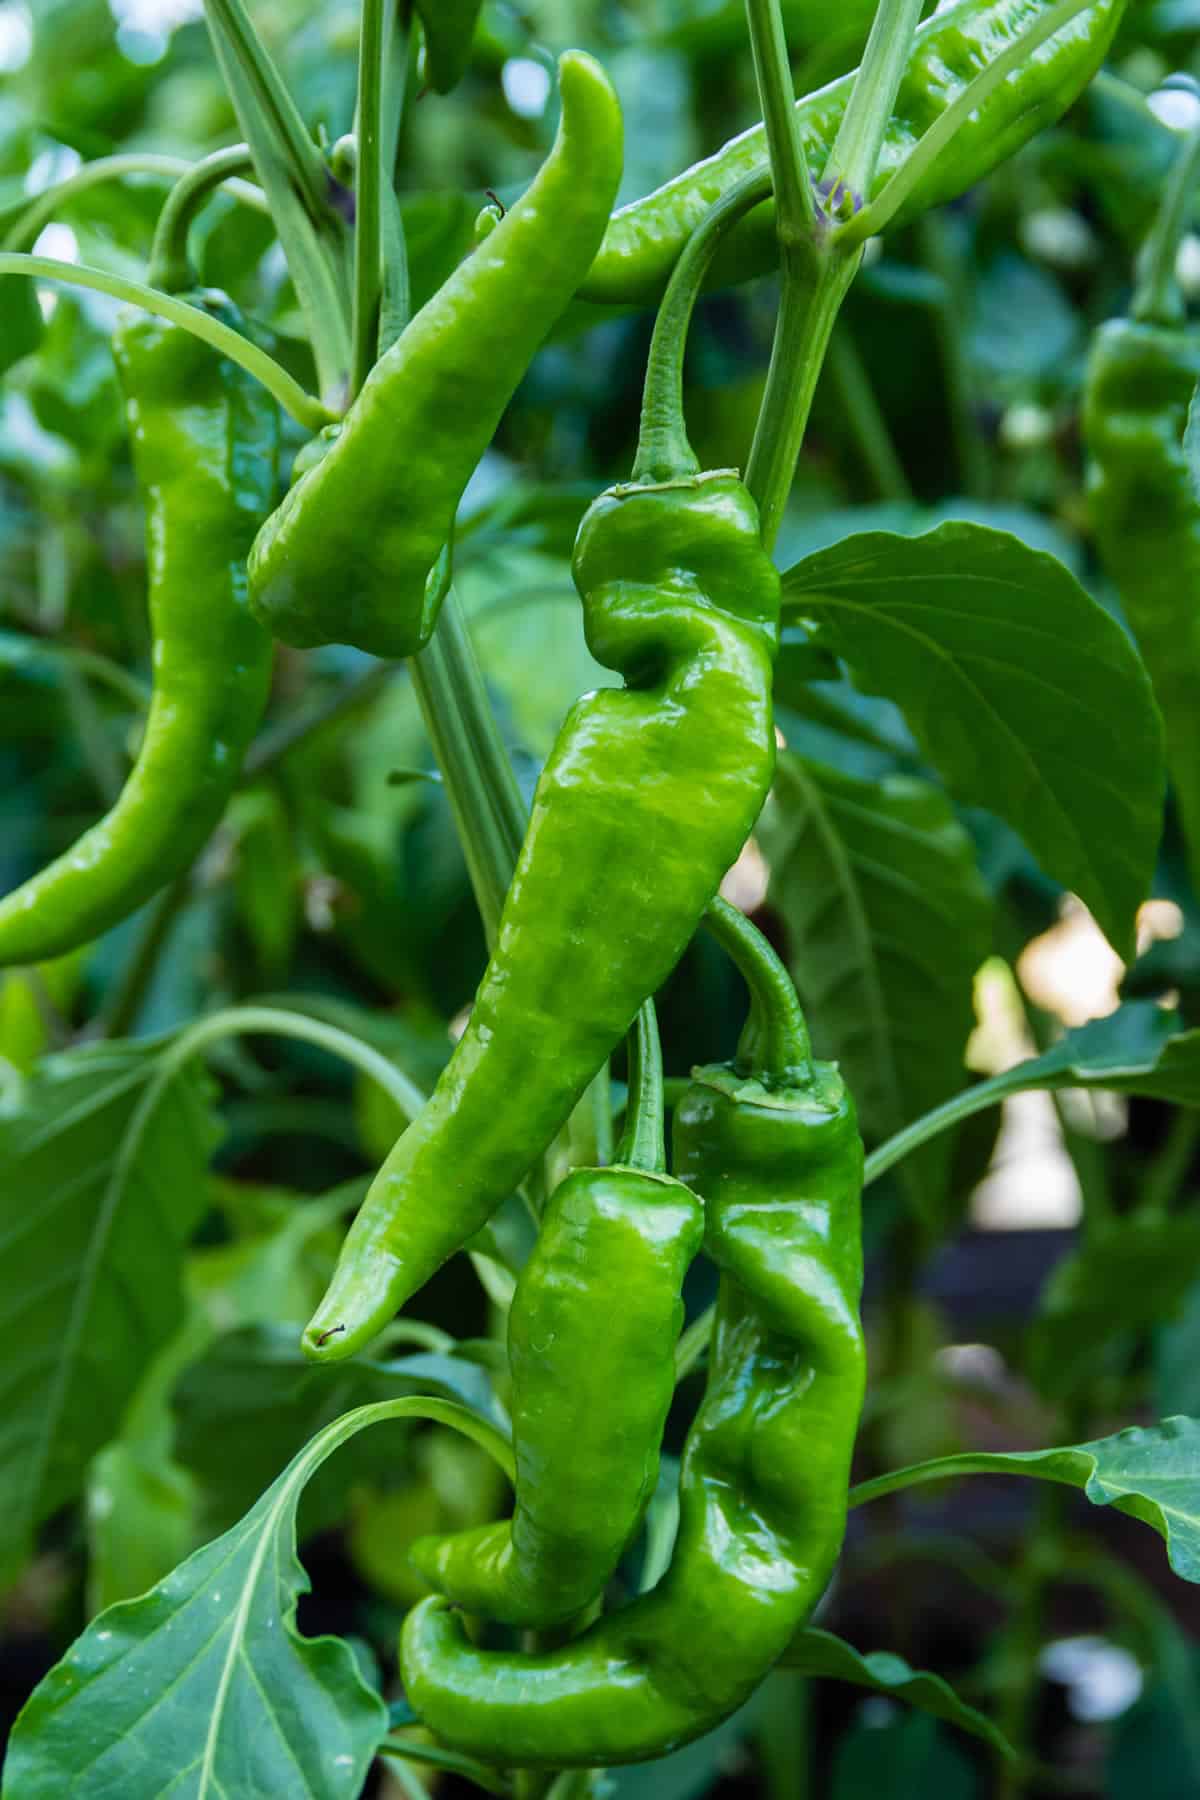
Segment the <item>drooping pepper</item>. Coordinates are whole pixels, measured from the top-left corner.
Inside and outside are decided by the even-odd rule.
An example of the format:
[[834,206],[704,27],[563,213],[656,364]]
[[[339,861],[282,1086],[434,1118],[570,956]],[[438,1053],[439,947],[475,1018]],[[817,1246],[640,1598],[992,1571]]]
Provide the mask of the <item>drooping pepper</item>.
[[1089,356],[1082,418],[1089,459],[1088,493],[1094,531],[1104,565],[1116,585],[1152,681],[1165,723],[1168,767],[1187,847],[1192,886],[1200,894],[1200,488],[1197,484],[1196,451],[1184,441],[1200,377],[1200,331],[1186,323],[1186,311],[1174,275],[1176,252],[1190,213],[1200,146],[1200,132],[1182,147],[1145,249],[1130,318],[1109,320],[1096,334]]
[[[1123,13],[1125,0],[1099,0],[1026,56],[1019,71],[999,86],[978,108],[917,185],[892,223],[892,229],[963,193],[1066,111],[1101,66]],[[768,168],[766,134],[761,123],[732,139],[717,152],[615,214],[579,293],[580,299],[605,304],[648,303],[661,295],[679,255],[709,208],[746,176]],[[908,159],[919,137],[1003,51],[1047,14],[1055,0],[955,0],[934,12],[918,30],[882,147],[871,196],[875,197]],[[855,70],[795,102],[800,135],[815,180],[822,175],[856,77]],[[731,233],[713,272],[718,282],[743,281],[772,268],[776,254],[774,206],[768,199]]]
[[387,1158],[350,1230],[331,1284],[303,1337],[306,1353],[320,1361],[348,1355],[368,1343],[410,1295],[485,1222],[559,1130],[592,1076],[675,965],[760,812],[773,770],[772,664],[778,637],[779,576],[760,542],[756,504],[732,470],[700,472],[682,426],[681,371],[685,324],[717,236],[700,233],[679,266],[654,333],[634,480],[601,493],[582,520],[573,562],[589,648],[599,662],[624,674],[626,686],[586,695],[569,713],[541,776],[494,951],[463,1035],[428,1104]]
[[415,654],[432,633],[444,584],[427,580],[452,529],[459,501],[522,377],[591,262],[608,220],[622,169],[620,106],[603,69],[583,52],[567,52],[559,61],[562,115],[552,151],[529,189],[413,319],[374,367],[344,421],[329,428],[298,458],[299,477],[258,535],[250,557],[251,602],[259,618],[289,645],[347,643],[384,658]]
[[512,1520],[455,1535],[417,1540],[409,1554],[429,1583],[466,1610],[515,1625],[543,1627],[568,1620],[600,1596],[656,1485],[661,1438],[674,1387],[674,1348],[683,1319],[682,1280],[700,1245],[704,1217],[697,1195],[664,1172],[661,1062],[652,1003],[645,1004],[631,1039],[630,1104],[625,1135],[613,1167],[576,1169],[554,1190],[541,1223],[537,1243],[518,1280],[508,1324],[517,1501]]
[[[275,498],[279,437],[279,408],[254,378],[180,326],[131,310],[122,314],[114,338],[114,354],[126,401],[136,475],[145,498],[149,607],[153,645],[153,695],[138,756],[116,804],[67,851],[0,902],[0,963],[32,962],[56,956],[91,940],[137,909],[190,864],[221,817],[267,700],[272,662],[272,640],[249,612],[245,557]],[[230,325],[240,322],[227,297],[209,291],[190,297]]]
[[604,1766],[654,1758],[709,1730],[741,1704],[785,1650],[826,1586],[844,1534],[849,1468],[864,1386],[864,1346],[858,1310],[862,1268],[859,1211],[863,1156],[852,1103],[833,1065],[813,1063],[800,1011],[783,966],[748,923],[720,904],[709,917],[751,982],[752,1013],[735,1063],[697,1070],[675,1117],[676,1172],[704,1196],[707,1249],[721,1276],[706,1392],[687,1439],[681,1473],[679,1533],[668,1572],[654,1590],[549,1653],[489,1652],[470,1643],[460,1618],[439,1597],[420,1602],[404,1623],[399,1654],[406,1695],[423,1721],[449,1746],[509,1766]]

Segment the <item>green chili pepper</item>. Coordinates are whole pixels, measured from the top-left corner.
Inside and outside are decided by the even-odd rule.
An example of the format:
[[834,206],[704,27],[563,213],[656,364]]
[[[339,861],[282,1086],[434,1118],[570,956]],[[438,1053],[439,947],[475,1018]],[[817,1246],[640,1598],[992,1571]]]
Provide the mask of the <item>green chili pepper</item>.
[[450,92],[461,80],[469,64],[473,40],[483,0],[416,0],[415,9],[421,21],[425,44],[424,79],[428,87],[441,95]]
[[[132,912],[190,864],[221,817],[268,695],[272,642],[248,611],[245,561],[253,537],[274,500],[279,436],[278,408],[256,380],[181,327],[131,311],[118,324],[113,344],[131,427],[135,472],[145,496],[150,619],[153,639],[153,694],[140,751],[117,803],[68,851],[0,902],[0,963],[32,962],[59,955],[96,937]],[[192,298],[228,323],[239,323],[226,297],[210,292]]]
[[600,1595],[656,1486],[661,1437],[674,1388],[674,1348],[683,1319],[682,1280],[699,1247],[704,1217],[695,1194],[665,1173],[661,1062],[652,1003],[645,1004],[631,1039],[630,1106],[626,1132],[614,1167],[577,1169],[554,1191],[542,1220],[537,1243],[518,1280],[508,1324],[516,1466],[516,1502],[513,1520],[448,1537],[425,1538],[412,1545],[411,1558],[426,1579],[464,1609],[515,1625],[544,1626],[568,1620]]
[[601,1766],[654,1758],[709,1730],[741,1704],[781,1655],[824,1591],[844,1534],[850,1460],[863,1396],[864,1350],[858,1307],[862,1271],[859,1212],[863,1157],[853,1106],[833,1065],[812,1063],[804,1023],[784,969],[750,924],[722,905],[709,917],[752,983],[753,1011],[735,1064],[698,1070],[675,1116],[676,1171],[705,1198],[707,1250],[722,1272],[706,1393],[689,1434],[682,1464],[680,1528],[669,1571],[654,1590],[555,1651],[533,1655],[478,1650],[442,1598],[421,1601],[404,1622],[400,1653],[405,1692],[424,1723],[453,1748],[508,1766]]
[[602,493],[581,522],[573,563],[591,654],[626,677],[625,688],[588,694],[570,711],[538,783],[529,827],[501,918],[497,943],[464,1034],[428,1103],[384,1164],[353,1224],[328,1291],[304,1334],[305,1350],[319,1360],[348,1355],[368,1342],[407,1298],[488,1218],[540,1155],[644,1001],[669,976],[761,809],[774,766],[772,663],[778,639],[779,577],[760,541],[756,506],[733,471],[700,472],[681,423],[681,369],[686,321],[716,236],[698,234],[676,274],[655,331],[644,397],[642,434],[633,481]]
[[[967,121],[891,222],[894,228],[964,192],[1066,111],[1101,65],[1123,12],[1125,0],[1100,0],[1031,53],[1019,75],[1003,83]],[[738,181],[769,164],[765,131],[761,123],[736,137],[711,156],[615,214],[579,296],[598,303],[648,303],[660,294],[687,240],[709,208]],[[920,136],[1000,53],[1050,9],[1053,0],[958,0],[940,9],[919,28],[882,148],[872,193],[861,198],[874,198],[908,158]],[[855,71],[796,101],[802,145],[816,178],[823,173],[856,77]],[[716,282],[743,281],[772,267],[776,256],[774,204],[765,202],[729,237],[713,273]]]
[[559,61],[562,113],[555,145],[531,187],[415,317],[371,372],[345,421],[326,430],[298,463],[299,478],[258,536],[250,558],[251,601],[259,618],[286,642],[299,647],[338,641],[387,658],[412,655],[430,638],[442,585],[427,579],[451,533],[460,497],[535,354],[591,262],[607,221],[621,173],[622,137],[619,104],[603,69],[583,53],[569,52]]
[[1108,321],[1096,335],[1090,354],[1084,395],[1084,434],[1090,460],[1088,491],[1096,539],[1105,567],[1115,583],[1153,683],[1164,718],[1169,769],[1196,891],[1200,891],[1200,501],[1194,453],[1184,440],[1200,377],[1200,331],[1189,325],[1174,277],[1175,252],[1191,211],[1200,133],[1182,148],[1154,229],[1148,238],[1131,318]]

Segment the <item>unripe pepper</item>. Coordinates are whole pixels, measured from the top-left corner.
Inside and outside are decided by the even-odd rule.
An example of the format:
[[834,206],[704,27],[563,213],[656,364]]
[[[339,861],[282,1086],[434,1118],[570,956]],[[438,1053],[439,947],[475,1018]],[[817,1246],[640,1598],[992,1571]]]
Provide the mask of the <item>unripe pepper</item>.
[[428,1582],[465,1610],[519,1626],[544,1627],[571,1619],[600,1595],[656,1486],[661,1438],[674,1388],[674,1349],[683,1320],[682,1281],[700,1245],[704,1219],[697,1195],[664,1172],[661,1063],[652,1003],[646,1003],[631,1038],[630,1106],[626,1133],[613,1167],[576,1169],[554,1190],[543,1216],[536,1245],[520,1274],[508,1321],[508,1353],[512,1377],[516,1504],[512,1520],[447,1537],[419,1539],[409,1552]]
[[298,464],[301,473],[254,543],[250,559],[251,602],[259,618],[284,642],[302,647],[338,641],[386,658],[412,655],[430,638],[444,584],[426,582],[451,531],[460,499],[533,357],[583,277],[602,238],[622,171],[620,105],[602,68],[582,52],[567,52],[559,61],[562,116],[554,146],[531,187],[425,305],[374,367],[343,422],[328,428]]
[[752,1693],[811,1612],[829,1579],[844,1533],[850,1461],[862,1401],[865,1359],[858,1307],[862,1271],[859,1214],[863,1156],[852,1103],[833,1065],[812,1063],[800,1011],[784,969],[747,921],[718,905],[715,925],[752,983],[753,1011],[736,1063],[698,1070],[675,1116],[675,1170],[704,1196],[707,1248],[721,1275],[706,1394],[689,1433],[681,1469],[679,1533],[668,1572],[654,1590],[549,1653],[489,1652],[471,1644],[458,1617],[437,1597],[420,1603],[404,1623],[400,1653],[405,1692],[424,1724],[455,1749],[508,1766],[602,1766],[655,1758],[715,1727]]
[[[966,191],[1067,110],[1102,64],[1124,9],[1124,0],[1099,0],[1029,54],[1019,71],[999,86],[958,131],[951,147],[928,170],[890,224],[893,229]],[[769,166],[765,130],[760,123],[733,139],[715,153],[615,214],[578,296],[584,300],[607,304],[648,303],[660,295],[683,248],[710,207],[746,177]],[[920,136],[994,59],[1047,13],[1054,0],[958,0],[935,11],[917,31],[880,154],[870,199],[878,195],[910,155]],[[822,176],[856,77],[856,70],[795,102],[802,146],[815,178]],[[773,201],[763,203],[731,234],[713,270],[716,282],[742,281],[773,268],[777,252]]]
[[569,713],[541,776],[494,950],[465,1031],[430,1100],[387,1158],[350,1230],[328,1291],[304,1335],[304,1349],[318,1361],[349,1355],[370,1341],[397,1309],[499,1206],[561,1127],[592,1076],[675,965],[757,818],[773,772],[772,664],[778,639],[779,576],[760,541],[757,508],[733,470],[699,471],[678,417],[683,331],[707,255],[685,258],[655,331],[634,480],[602,493],[582,520],[572,563],[592,656],[625,676],[625,688],[587,694]]
[[1083,420],[1089,463],[1088,495],[1097,543],[1105,568],[1117,587],[1163,712],[1169,769],[1187,849],[1193,887],[1200,893],[1200,490],[1197,485],[1196,452],[1184,441],[1200,377],[1200,331],[1188,323],[1174,277],[1175,252],[1190,213],[1200,142],[1200,133],[1181,152],[1145,249],[1131,318],[1107,321],[1095,336],[1088,361]]
[[[277,475],[279,417],[276,403],[252,376],[181,326],[131,310],[122,314],[113,341],[131,432],[135,473],[145,498],[149,607],[153,646],[153,694],[139,753],[117,802],[69,850],[0,902],[0,963],[33,962],[59,955],[91,940],[133,912],[188,867],[220,819],[268,696],[273,650],[271,639],[249,612],[245,560],[255,533],[272,506]],[[223,295],[209,292],[190,297],[230,325],[240,324],[234,307]]]

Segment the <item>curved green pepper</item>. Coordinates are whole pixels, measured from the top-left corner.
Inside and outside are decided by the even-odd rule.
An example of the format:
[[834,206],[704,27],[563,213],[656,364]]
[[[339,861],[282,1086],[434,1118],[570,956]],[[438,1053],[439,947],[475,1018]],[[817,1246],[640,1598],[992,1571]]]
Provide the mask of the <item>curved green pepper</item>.
[[1168,765],[1187,847],[1193,887],[1200,894],[1200,499],[1193,451],[1184,440],[1200,377],[1200,331],[1189,325],[1173,275],[1178,243],[1192,210],[1200,134],[1183,146],[1146,245],[1131,318],[1110,320],[1096,333],[1089,356],[1083,407],[1084,437],[1089,456],[1088,495],[1097,544],[1105,567],[1116,585],[1153,684],[1164,717]]
[[569,51],[559,63],[562,112],[556,143],[531,187],[413,319],[371,372],[344,421],[328,429],[298,465],[301,475],[259,533],[250,556],[251,602],[259,618],[289,645],[347,643],[384,658],[413,655],[432,635],[443,584],[426,581],[452,531],[457,505],[527,367],[590,264],[610,214],[621,172],[622,136],[618,101],[602,68],[589,56]]
[[682,1465],[680,1528],[669,1571],[654,1590],[555,1651],[532,1655],[478,1650],[442,1599],[422,1601],[404,1622],[400,1653],[405,1692],[424,1723],[453,1748],[510,1766],[601,1766],[654,1758],[709,1730],[741,1704],[784,1651],[826,1586],[843,1538],[851,1454],[863,1395],[864,1349],[858,1307],[862,1268],[859,1217],[863,1156],[852,1103],[833,1065],[811,1063],[803,1021],[782,967],[751,926],[722,906],[716,926],[751,980],[755,1006],[736,1064],[698,1070],[675,1118],[676,1171],[705,1197],[706,1247],[722,1273],[706,1393],[688,1437]]
[[[279,438],[278,407],[255,379],[183,328],[138,312],[126,312],[118,324],[113,347],[131,427],[135,472],[145,497],[149,603],[153,643],[153,694],[139,754],[116,804],[65,853],[0,902],[0,963],[33,962],[61,954],[94,938],[137,909],[190,864],[222,816],[268,696],[273,646],[248,607],[245,561],[251,542],[274,499]],[[192,298],[234,326],[240,323],[231,301],[211,291]]]
[[[951,149],[938,158],[892,221],[892,229],[964,192],[1065,112],[1100,67],[1124,10],[1124,0],[1100,0],[1028,55],[1020,74],[1001,84],[957,133]],[[687,240],[710,207],[742,179],[769,166],[765,130],[761,123],[731,140],[716,153],[615,214],[578,296],[597,303],[648,303],[659,296]],[[959,0],[936,11],[918,30],[885,137],[870,198],[874,198],[908,158],[920,136],[996,56],[1048,11],[1054,0]],[[742,281],[773,267],[777,252],[773,202],[761,205],[731,234],[713,270],[716,283]],[[822,174],[855,81],[855,71],[796,101],[796,112],[803,148],[816,178]]]
[[599,495],[581,522],[573,562],[589,649],[600,663],[625,675],[625,688],[588,694],[570,711],[542,773],[493,953],[465,1031],[430,1100],[387,1158],[350,1229],[329,1290],[304,1333],[304,1350],[320,1361],[348,1355],[369,1342],[410,1295],[483,1224],[539,1156],[644,1002],[667,978],[757,818],[773,772],[772,664],[778,639],[779,575],[761,545],[756,504],[732,470],[700,472],[682,426],[680,378],[686,320],[715,239],[699,232],[669,290],[652,342],[634,480]]
[[638,1015],[628,1128],[614,1167],[577,1169],[554,1191],[542,1220],[537,1243],[518,1280],[507,1328],[512,1381],[516,1503],[512,1521],[414,1543],[410,1557],[428,1581],[465,1610],[516,1625],[540,1627],[567,1621],[601,1594],[656,1485],[660,1443],[675,1384],[674,1349],[683,1319],[681,1282],[700,1245],[704,1216],[695,1194],[666,1174],[661,1119],[661,1063],[651,1002]]

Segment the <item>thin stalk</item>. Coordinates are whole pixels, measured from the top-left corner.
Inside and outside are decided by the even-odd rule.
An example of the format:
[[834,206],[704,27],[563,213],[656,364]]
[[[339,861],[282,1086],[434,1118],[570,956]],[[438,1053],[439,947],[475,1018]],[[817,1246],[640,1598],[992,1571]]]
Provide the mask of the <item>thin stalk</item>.
[[675,1379],[678,1384],[697,1366],[704,1356],[711,1339],[715,1318],[716,1308],[714,1303],[703,1311],[681,1335],[676,1346],[675,1361]]
[[1062,1496],[1052,1489],[1039,1494],[1032,1530],[1024,1534],[1016,1581],[1017,1593],[1013,1619],[1009,1631],[1009,1682],[996,1720],[1005,1739],[1016,1753],[1012,1758],[997,1749],[995,1759],[997,1800],[1022,1800],[1032,1753],[1030,1742],[1033,1698],[1036,1690],[1049,1569],[1053,1564],[1062,1513]]
[[1190,1108],[1181,1107],[1173,1114],[1166,1139],[1151,1164],[1135,1208],[1140,1217],[1164,1216],[1169,1212],[1188,1174],[1200,1141],[1200,1113]]
[[880,0],[860,68],[823,174],[825,179],[844,185],[856,199],[865,195],[873,183],[881,148],[921,14],[923,0]]
[[191,285],[195,278],[188,254],[188,232],[198,211],[214,190],[230,179],[254,168],[253,158],[248,145],[242,144],[218,150],[189,169],[173,187],[160,213],[152,243],[148,269],[149,285],[176,292]]
[[[0,241],[0,250],[16,251],[32,245],[42,230],[66,204],[90,188],[108,181],[140,176],[174,182],[187,174],[193,165],[186,158],[138,151],[93,160],[36,196],[18,216]],[[266,198],[261,189],[246,181],[228,181],[228,190],[243,203],[261,211],[266,211]]]
[[385,179],[383,152],[384,60],[387,38],[386,19],[395,10],[391,0],[362,0],[359,51],[355,173],[355,248],[350,398],[359,392],[375,361],[381,288],[381,197]]
[[789,496],[824,357],[840,308],[861,262],[861,249],[848,256],[826,246],[811,284],[790,271],[785,257],[782,293],[765,390],[745,474],[746,484],[758,504],[762,539],[768,550],[773,548]]
[[750,991],[751,1011],[738,1048],[738,1065],[752,1069],[760,1079],[785,1085],[812,1080],[814,1072],[808,1027],[793,984],[784,965],[763,935],[741,911],[719,896],[711,902],[702,922],[734,962]]
[[978,425],[974,403],[972,370],[964,339],[963,322],[967,312],[961,261],[949,237],[946,222],[936,212],[922,216],[915,226],[924,263],[940,284],[941,296],[934,310],[934,326],[962,493],[980,498],[989,492],[990,476],[987,447]]
[[631,478],[636,482],[654,482],[697,473],[700,465],[687,437],[683,396],[683,370],[687,336],[695,304],[711,261],[724,234],[746,213],[770,194],[770,172],[760,171],[740,181],[709,209],[687,242],[672,273],[655,322],[644,380],[638,447]]
[[391,1758],[407,1760],[430,1768],[462,1776],[487,1792],[511,1800],[514,1788],[494,1770],[465,1755],[441,1747],[403,1738],[392,1738],[384,1741],[379,1747],[379,1754]]
[[233,57],[245,82],[252,88],[260,117],[266,122],[286,162],[291,181],[303,197],[316,223],[325,216],[329,195],[329,178],[325,163],[275,65],[265,49],[241,0],[205,0],[205,12],[219,61]]
[[257,345],[193,304],[128,278],[85,265],[39,256],[0,252],[0,276],[10,274],[64,283],[105,293],[186,328],[255,377],[298,423],[315,433],[335,417],[315,397],[308,395],[296,380]]
[[254,740],[243,762],[241,784],[246,784],[267,774],[280,764],[293,749],[326,725],[356,710],[380,693],[400,672],[401,664],[383,662],[374,664],[363,673],[343,683],[327,697],[263,732]]
[[338,190],[270,58],[239,0],[205,0],[206,17],[216,59],[243,135],[253,151],[255,164],[308,328],[322,399],[339,407],[344,403],[350,356],[350,290],[348,285],[345,227],[331,205]]
[[155,899],[132,952],[113,987],[99,1021],[99,1035],[107,1040],[127,1037],[133,1029],[152,984],[161,958],[175,926],[187,906],[192,890],[190,871],[174,879]]
[[653,1000],[647,1000],[640,1009],[633,1029],[628,1036],[629,1074],[629,1100],[624,1134],[617,1151],[617,1163],[649,1173],[664,1173],[666,1169],[663,1105],[663,1077],[661,1048]]
[[781,8],[778,0],[746,0],[746,10],[757,86],[762,113],[776,203],[776,232],[782,245],[811,248],[816,226],[816,207],[809,171],[804,157]]
[[835,230],[834,241],[844,248],[858,246],[884,229],[952,141],[959,128],[1009,76],[1023,67],[1031,53],[1090,7],[1095,0],[1059,0],[1057,4],[999,53],[925,131],[906,161],[874,200]]
[[833,334],[828,356],[829,373],[835,386],[839,408],[849,425],[859,452],[881,500],[912,503],[913,492],[858,349],[844,321]]
[[443,776],[490,950],[494,946],[503,904],[524,835],[525,810],[509,757],[503,745],[459,600],[452,587],[446,596],[432,640],[410,664],[414,686],[439,769]]
[[1137,282],[1130,310],[1133,319],[1147,323],[1176,324],[1186,318],[1186,305],[1174,272],[1180,243],[1194,206],[1197,179],[1200,174],[1200,127],[1185,137],[1176,155],[1160,204],[1137,262]]

